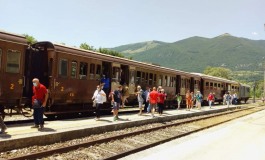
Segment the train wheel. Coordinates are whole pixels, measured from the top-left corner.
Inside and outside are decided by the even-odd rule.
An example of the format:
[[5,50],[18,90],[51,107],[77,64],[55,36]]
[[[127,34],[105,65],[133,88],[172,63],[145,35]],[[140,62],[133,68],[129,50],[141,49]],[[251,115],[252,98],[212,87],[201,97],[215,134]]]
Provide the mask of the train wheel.
[[23,116],[28,117],[32,117],[33,115],[33,111],[32,106],[28,104],[25,104],[21,106],[20,111]]

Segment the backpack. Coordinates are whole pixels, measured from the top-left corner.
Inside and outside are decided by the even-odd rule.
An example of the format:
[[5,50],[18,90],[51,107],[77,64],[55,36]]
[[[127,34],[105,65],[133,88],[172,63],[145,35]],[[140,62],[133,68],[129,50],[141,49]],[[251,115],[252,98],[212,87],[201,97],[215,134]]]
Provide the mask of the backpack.
[[145,102],[146,99],[146,96],[144,91],[142,89],[141,91],[141,96]]
[[232,97],[228,94],[226,97],[226,101],[229,101],[231,98]]

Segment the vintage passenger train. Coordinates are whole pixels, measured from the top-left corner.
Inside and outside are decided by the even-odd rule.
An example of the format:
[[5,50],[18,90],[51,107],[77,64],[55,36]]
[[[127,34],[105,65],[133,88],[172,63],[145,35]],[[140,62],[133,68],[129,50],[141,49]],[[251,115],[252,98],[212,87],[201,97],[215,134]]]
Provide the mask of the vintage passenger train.
[[[231,80],[195,73],[190,73],[154,65],[112,56],[82,49],[56,44],[49,42],[39,42],[32,45],[28,45],[26,38],[22,36],[0,31],[0,106],[10,107],[15,106],[30,106],[32,93],[32,79],[36,77],[49,89],[49,95],[48,106],[45,112],[46,117],[50,117],[61,114],[87,113],[93,110],[91,97],[100,81],[103,74],[110,79],[110,86],[113,91],[118,85],[126,83],[129,87],[130,99],[134,101],[136,85],[140,85],[142,88],[156,86],[162,86],[165,90],[167,94],[167,107],[173,106],[176,93],[180,93],[184,97],[187,90],[195,92],[199,89],[204,96],[205,101],[209,92],[215,92],[216,101],[222,102],[223,94],[227,91],[238,94],[240,100],[247,101],[249,97],[250,87]],[[104,105],[105,110],[110,110],[111,106],[109,102]]]

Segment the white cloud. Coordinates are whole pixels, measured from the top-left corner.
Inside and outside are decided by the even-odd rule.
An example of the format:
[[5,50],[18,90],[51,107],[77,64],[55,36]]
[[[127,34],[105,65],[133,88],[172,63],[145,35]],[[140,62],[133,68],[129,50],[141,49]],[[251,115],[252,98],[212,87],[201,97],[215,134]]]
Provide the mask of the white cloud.
[[251,34],[255,36],[259,34],[256,32],[252,32],[253,33]]

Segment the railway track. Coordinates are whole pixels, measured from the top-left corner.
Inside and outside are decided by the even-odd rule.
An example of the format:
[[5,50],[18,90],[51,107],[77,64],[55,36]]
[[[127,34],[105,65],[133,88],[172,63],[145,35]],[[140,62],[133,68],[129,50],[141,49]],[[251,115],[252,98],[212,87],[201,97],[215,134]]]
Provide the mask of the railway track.
[[249,114],[265,109],[262,107],[250,107],[248,108],[238,109],[221,113],[214,114],[173,121],[168,122],[161,124],[151,124],[140,127],[135,127],[131,129],[112,132],[110,132],[99,135],[90,136],[86,138],[62,143],[48,146],[28,148],[1,153],[1,158],[16,159],[34,159],[38,158],[51,159],[117,159],[136,152],[158,145],[162,143],[200,131],[204,129],[218,125]]

